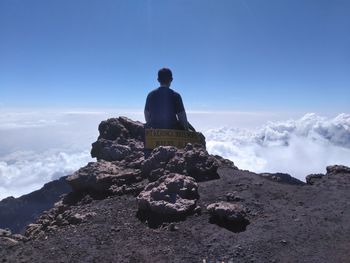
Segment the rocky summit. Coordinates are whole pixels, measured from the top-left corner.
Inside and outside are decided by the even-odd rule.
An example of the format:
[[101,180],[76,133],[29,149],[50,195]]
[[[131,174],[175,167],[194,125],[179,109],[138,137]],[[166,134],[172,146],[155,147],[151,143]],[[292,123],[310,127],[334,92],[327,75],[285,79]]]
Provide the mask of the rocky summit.
[[[44,205],[33,205],[39,200],[34,198],[9,198],[0,202],[0,223],[6,216],[13,219],[14,225],[7,221],[1,225],[0,236],[0,262],[207,262],[350,262],[350,168],[339,165],[328,166],[325,174],[307,175],[304,183],[284,173],[271,173],[257,174],[237,168],[232,161],[208,153],[203,145],[188,145],[183,149],[163,145],[144,155],[144,124],[123,117],[104,120],[98,127],[100,135],[92,145],[91,155],[98,161],[89,163],[72,174],[35,192]],[[14,209],[18,203],[27,208],[24,216],[23,209]],[[49,188],[52,195],[47,194]],[[19,220],[23,215],[25,220]]]

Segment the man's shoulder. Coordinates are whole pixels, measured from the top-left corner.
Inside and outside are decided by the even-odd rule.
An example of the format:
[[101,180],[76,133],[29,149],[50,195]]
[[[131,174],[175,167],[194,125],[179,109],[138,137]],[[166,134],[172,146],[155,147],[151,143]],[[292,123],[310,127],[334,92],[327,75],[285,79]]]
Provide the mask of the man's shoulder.
[[153,90],[148,93],[148,97],[150,97],[156,93],[157,93],[158,89],[159,88],[157,88]]
[[177,92],[173,90],[171,90],[174,96],[174,98],[178,100],[178,99],[182,99],[180,94]]

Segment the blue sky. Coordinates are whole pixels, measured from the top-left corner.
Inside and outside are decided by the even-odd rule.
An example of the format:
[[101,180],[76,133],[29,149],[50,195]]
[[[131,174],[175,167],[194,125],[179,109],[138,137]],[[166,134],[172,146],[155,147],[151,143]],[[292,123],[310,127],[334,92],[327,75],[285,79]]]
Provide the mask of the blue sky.
[[86,107],[143,108],[146,95],[152,89],[157,87],[156,74],[159,68],[166,66],[173,70],[174,77],[173,88],[181,93],[187,109],[204,110],[315,112],[349,112],[350,82],[350,1],[344,0],[166,0],[73,0],[0,0],[0,107]]

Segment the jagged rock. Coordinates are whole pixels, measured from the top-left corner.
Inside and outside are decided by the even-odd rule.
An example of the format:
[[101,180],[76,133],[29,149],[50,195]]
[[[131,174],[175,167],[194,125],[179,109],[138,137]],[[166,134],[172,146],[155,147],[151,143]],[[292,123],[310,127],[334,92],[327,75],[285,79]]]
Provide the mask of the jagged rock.
[[32,238],[41,234],[42,232],[43,234],[42,228],[44,227],[40,224],[29,224],[26,229],[25,236],[29,238]]
[[333,174],[346,173],[350,174],[350,167],[349,167],[342,165],[332,165],[334,166],[329,166],[326,168],[327,172],[327,174]]
[[161,146],[156,148],[152,151],[150,156],[142,163],[142,168],[141,168],[143,175],[147,176],[152,172],[150,171],[156,170],[161,168],[164,170],[166,165],[169,161],[170,159],[174,157],[176,152],[177,152],[177,148],[172,146]]
[[112,186],[116,186],[129,185],[133,183],[140,182],[142,179],[141,175],[141,171],[137,169],[127,168],[121,167],[116,165],[111,162],[103,161],[96,162],[91,162],[86,166],[80,169],[72,175],[67,178],[68,183],[70,184],[75,192],[99,193],[108,195],[113,193],[113,189],[111,189]]
[[0,237],[0,247],[12,247],[18,244],[18,241],[9,237]]
[[39,216],[42,212],[53,207],[54,203],[58,201],[62,195],[68,193],[72,190],[66,181],[66,176],[56,180],[55,180],[46,184],[40,189],[28,194],[22,196],[17,198],[9,197],[0,201],[0,228],[9,228],[14,233],[24,233],[26,226],[30,223],[34,222]]
[[91,153],[92,157],[96,157],[98,160],[115,161],[119,161],[124,159],[131,153],[131,149],[130,147],[126,145],[122,145],[114,141],[103,139],[99,139],[98,141],[92,144],[92,149]]
[[261,173],[259,175],[266,179],[274,181],[281,183],[283,183],[295,185],[304,185],[305,183],[295,178],[288,174],[284,173]]
[[233,223],[240,222],[246,220],[246,213],[245,209],[242,205],[238,204],[231,203],[225,202],[217,202],[219,203],[214,203],[207,206],[207,209],[211,216],[216,217],[219,219],[226,220]]
[[159,171],[164,171],[164,174],[171,173],[177,173],[192,177],[199,181],[203,181],[218,178],[217,170],[219,165],[215,158],[209,154],[206,150],[198,145],[193,145],[189,144],[183,149],[178,149],[172,146],[161,146],[156,148],[151,152],[150,157],[143,162],[141,170],[144,176],[148,176],[151,181],[160,176]]
[[185,147],[184,152],[185,168],[188,175],[195,178],[198,181],[203,181],[213,179],[218,177],[217,172],[219,165],[215,158],[213,156],[209,155],[207,151],[200,147],[189,144]]
[[0,229],[0,250],[6,247],[12,247],[16,245],[20,242],[25,241],[26,239],[25,237],[19,234],[12,234],[12,232],[8,229]]
[[307,175],[305,179],[306,179],[306,183],[310,185],[316,184],[314,183],[316,182],[323,178],[324,176],[324,174],[309,174],[311,175]]
[[218,155],[214,155],[213,157],[215,158],[217,162],[220,167],[224,167],[231,168],[235,170],[238,170],[238,167],[234,165],[234,162],[230,161],[232,160],[226,159]]
[[10,234],[12,234],[10,230],[6,229],[0,229],[0,237],[8,237],[12,235]]
[[105,121],[102,121],[99,126],[99,132],[100,134],[97,141],[92,144],[91,155],[92,157],[96,157],[99,160],[105,160],[110,161],[121,160],[123,159],[132,152],[139,151],[143,151],[144,125],[140,122],[131,120],[125,117],[120,117],[118,118],[111,118]]
[[123,138],[128,137],[129,137],[128,131],[122,123],[116,118],[111,118],[109,119],[101,122],[98,128],[100,134],[98,138],[98,139],[115,140],[119,137]]
[[129,137],[139,140],[143,140],[144,138],[144,124],[138,121],[134,121],[126,117],[122,117],[124,116],[118,118],[119,122],[127,129]]
[[196,205],[197,199],[199,198],[198,191],[198,186],[194,179],[190,177],[174,173],[160,178],[155,182],[148,184],[145,188],[139,195],[137,198],[139,210],[148,211],[161,215],[171,215],[175,216],[184,215],[192,212]]
[[243,198],[240,196],[239,196],[237,191],[235,191],[233,192],[228,193],[224,196],[226,196],[226,200],[229,201],[242,201],[245,199]]

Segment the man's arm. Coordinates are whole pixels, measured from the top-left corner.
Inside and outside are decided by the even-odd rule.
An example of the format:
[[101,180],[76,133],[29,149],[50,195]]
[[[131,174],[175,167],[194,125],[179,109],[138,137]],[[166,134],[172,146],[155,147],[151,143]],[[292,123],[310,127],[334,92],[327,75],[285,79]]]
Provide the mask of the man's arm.
[[183,103],[182,99],[180,95],[181,94],[176,93],[176,107],[177,115],[178,119],[186,131],[187,130],[189,129],[188,120],[187,122],[187,117]]
[[177,114],[177,115],[180,122],[184,128],[185,130],[189,130],[189,127],[187,119],[186,113],[187,112],[183,111]]
[[149,94],[147,97],[145,106],[144,111],[144,116],[147,124],[148,123],[150,122],[150,118],[149,103]]
[[149,111],[145,109],[144,112],[144,116],[147,124],[148,123],[150,122],[150,112]]

